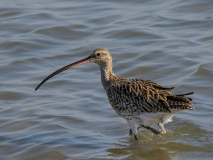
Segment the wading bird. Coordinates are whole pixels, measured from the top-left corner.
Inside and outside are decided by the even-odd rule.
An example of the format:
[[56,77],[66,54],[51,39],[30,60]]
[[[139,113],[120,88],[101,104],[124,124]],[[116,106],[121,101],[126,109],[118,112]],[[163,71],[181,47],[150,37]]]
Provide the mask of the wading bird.
[[[192,99],[184,96],[193,94],[194,92],[184,94],[174,95],[170,93],[170,90],[174,89],[174,87],[169,88],[163,87],[154,82],[149,80],[139,79],[129,79],[117,76],[113,73],[112,68],[112,58],[110,53],[107,49],[99,48],[94,50],[90,56],[86,58],[66,66],[56,71],[43,80],[36,88],[36,90],[44,83],[49,79],[59,73],[76,66],[87,63],[95,63],[99,65],[101,72],[101,81],[104,88],[108,97],[108,99],[114,110],[122,117],[127,120],[130,127],[129,134],[134,136],[135,141],[139,140],[138,139],[138,130],[141,126],[151,131],[156,134],[165,134],[164,124],[170,122],[174,114],[179,113],[188,109],[193,110],[192,103],[191,104]],[[154,128],[150,127],[150,125],[154,125],[158,124],[160,131]]]

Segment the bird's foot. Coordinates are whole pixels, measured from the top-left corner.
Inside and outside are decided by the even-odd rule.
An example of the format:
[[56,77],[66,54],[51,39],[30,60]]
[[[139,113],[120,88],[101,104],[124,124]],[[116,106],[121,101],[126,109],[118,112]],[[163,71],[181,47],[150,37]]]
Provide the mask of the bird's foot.
[[160,134],[164,134],[168,133],[164,130],[165,131],[161,131]]

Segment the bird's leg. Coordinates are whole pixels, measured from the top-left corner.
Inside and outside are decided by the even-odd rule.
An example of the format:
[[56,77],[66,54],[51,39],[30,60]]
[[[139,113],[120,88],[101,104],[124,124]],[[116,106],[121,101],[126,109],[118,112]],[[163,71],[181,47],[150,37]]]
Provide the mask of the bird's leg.
[[130,132],[128,132],[132,135],[134,135],[134,140],[135,142],[138,141],[138,130],[137,130],[139,126],[137,123],[131,120],[127,120],[128,123],[130,127]]
[[161,133],[162,132],[160,132],[157,130],[149,126],[140,125],[145,128],[146,128],[146,129],[151,131],[155,134],[157,135]]
[[[132,135],[133,134],[131,128],[129,131],[129,135]],[[139,130],[137,129],[142,128],[140,126],[136,129]]]
[[137,142],[138,140],[138,136],[136,135],[134,135],[134,142]]
[[160,134],[166,134],[166,130],[164,129],[164,125],[161,123],[158,124],[158,125],[161,131]]
[[132,135],[133,134],[131,128],[129,131],[129,135]]

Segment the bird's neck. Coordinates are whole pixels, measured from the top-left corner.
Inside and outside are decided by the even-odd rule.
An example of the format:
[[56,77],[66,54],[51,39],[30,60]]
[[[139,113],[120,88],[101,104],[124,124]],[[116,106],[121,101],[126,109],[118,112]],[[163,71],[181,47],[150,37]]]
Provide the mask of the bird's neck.
[[114,76],[115,76],[112,70],[112,62],[110,61],[108,61],[108,63],[101,64],[100,66],[101,74],[101,78],[102,82],[106,82],[111,80],[110,79]]
[[109,85],[112,83],[116,82],[117,80],[121,81],[119,80],[126,80],[126,78],[116,76],[113,72],[112,69],[112,61],[108,61],[108,63],[100,64],[99,63],[101,72],[101,78],[102,84],[106,91],[107,90],[108,90]]

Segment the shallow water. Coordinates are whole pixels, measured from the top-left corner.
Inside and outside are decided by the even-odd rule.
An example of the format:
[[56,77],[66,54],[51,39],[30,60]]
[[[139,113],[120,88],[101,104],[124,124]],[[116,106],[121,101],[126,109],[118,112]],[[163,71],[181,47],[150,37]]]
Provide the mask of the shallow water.
[[[179,0],[173,1],[166,0],[160,1],[154,0],[144,1],[98,0],[86,1],[78,0],[69,1],[65,0],[59,1],[11,1],[1,1],[0,12],[0,49],[1,53],[0,66],[1,81],[0,86],[0,159],[78,159],[178,159],[213,158],[213,141],[213,102],[212,98],[213,82],[213,16],[213,2],[209,0],[200,1],[194,0],[183,1]],[[129,128],[126,121],[117,115],[110,105],[100,81],[100,72],[97,64],[87,64],[71,69],[56,76],[43,85],[38,91],[34,91],[35,87],[48,75],[59,68],[88,56],[96,48],[107,48],[111,53],[113,58],[114,74],[129,78],[138,78],[149,79],[168,87],[175,86],[174,94],[196,91],[192,97],[195,110],[174,115],[173,122],[164,125],[168,133],[162,136],[156,136],[146,130],[141,130],[138,143],[134,143],[133,138],[128,135]]]

